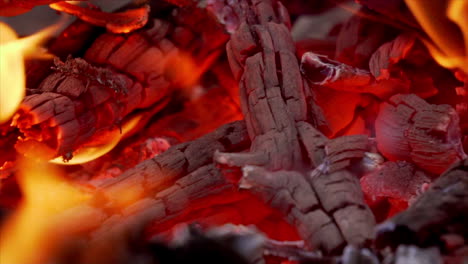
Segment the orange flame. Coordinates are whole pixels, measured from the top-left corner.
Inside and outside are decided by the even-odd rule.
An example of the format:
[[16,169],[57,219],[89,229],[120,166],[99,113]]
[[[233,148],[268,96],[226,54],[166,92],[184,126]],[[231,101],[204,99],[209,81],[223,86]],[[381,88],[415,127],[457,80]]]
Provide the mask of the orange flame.
[[53,25],[31,36],[19,39],[14,30],[4,23],[0,22],[0,110],[0,124],[9,120],[16,111],[24,96],[26,87],[24,59],[27,57],[46,58],[51,58],[51,55],[40,52],[40,45],[48,38],[63,28],[65,21]]
[[436,61],[441,65],[447,68],[458,68],[468,73],[468,59],[467,55],[468,47],[468,1],[452,0],[435,1],[417,0],[404,0],[422,27],[426,32],[430,39],[425,41],[426,45]]
[[28,160],[20,160],[19,165],[18,181],[22,189],[24,196],[22,203],[16,214],[12,216],[2,228],[0,235],[0,264],[27,263],[42,263],[43,258],[46,258],[57,242],[57,239],[50,235],[51,219],[58,214],[69,208],[85,202],[91,198],[91,195],[79,190],[60,177],[60,171],[51,165],[40,161]]
[[77,151],[73,153],[73,158],[68,161],[64,161],[60,156],[50,161],[52,163],[64,165],[72,165],[85,163],[91,161],[100,157],[104,155],[110,151],[126,136],[138,125],[143,116],[144,115],[140,114],[132,117],[127,121],[123,125],[121,128],[116,128],[106,133],[104,138],[99,142],[93,142],[93,145],[89,145],[81,147]]

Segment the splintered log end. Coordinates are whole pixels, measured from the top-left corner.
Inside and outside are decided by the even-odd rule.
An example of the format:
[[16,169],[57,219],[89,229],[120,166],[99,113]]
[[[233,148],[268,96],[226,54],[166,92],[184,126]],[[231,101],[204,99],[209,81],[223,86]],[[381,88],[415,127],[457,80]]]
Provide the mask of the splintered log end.
[[462,147],[458,116],[455,110],[447,105],[432,105],[415,95],[396,95],[390,98],[388,102],[382,104],[381,108],[376,120],[376,136],[377,146],[380,152],[387,158],[393,161],[398,160],[404,160],[413,162],[420,167],[431,173],[440,174],[452,164],[466,157]]
[[327,86],[339,90],[357,89],[354,87],[361,87],[370,84],[373,78],[368,71],[352,67],[334,60],[329,59],[325,56],[319,55],[311,52],[307,52],[302,56],[301,63],[301,71],[312,83]]

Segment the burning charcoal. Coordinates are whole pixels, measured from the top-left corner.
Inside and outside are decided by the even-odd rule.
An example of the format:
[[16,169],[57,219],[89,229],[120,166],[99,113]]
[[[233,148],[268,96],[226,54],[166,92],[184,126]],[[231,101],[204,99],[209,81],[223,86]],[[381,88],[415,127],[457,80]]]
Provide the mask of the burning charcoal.
[[466,159],[457,163],[438,178],[425,193],[423,193],[409,208],[409,209],[398,214],[377,227],[377,238],[376,242],[378,247],[392,246],[393,247],[400,244],[414,244],[422,246],[439,245],[443,245],[442,240],[444,234],[454,233],[462,236],[466,239],[468,236],[468,230],[465,223],[468,221],[468,160]]
[[339,138],[329,142],[309,125],[303,122],[299,128],[301,138],[308,139],[305,144],[308,153],[323,153],[316,156],[309,156],[313,164],[320,163],[314,171],[304,174],[299,172],[282,170],[274,172],[270,172],[261,167],[251,166],[244,167],[240,187],[249,190],[261,197],[264,201],[285,214],[289,222],[293,223],[298,229],[301,236],[310,247],[320,249],[327,253],[340,251],[344,247],[345,242],[358,245],[363,245],[369,242],[373,235],[374,220],[369,208],[365,205],[357,176],[347,170],[352,170],[353,161],[361,161],[369,147],[367,137],[360,135]]
[[338,36],[335,57],[335,59],[343,63],[356,67],[365,69],[368,67],[368,63],[371,56],[381,45],[395,36],[395,30],[383,23],[377,23],[373,20],[366,18],[360,14],[356,14],[344,24],[340,31]]
[[99,185],[106,197],[111,200],[119,200],[121,190],[127,189],[131,186],[139,186],[143,187],[148,191],[160,190],[172,184],[174,180],[186,174],[190,173],[204,165],[212,161],[212,156],[215,150],[236,149],[242,149],[249,142],[246,133],[244,122],[235,122],[223,126],[217,129],[217,130],[189,143],[183,143],[172,147],[163,153],[152,159],[147,160],[139,164],[134,168],[127,171],[117,178],[109,180]]
[[445,70],[435,63],[432,57],[427,50],[414,34],[404,33],[392,40],[382,45],[372,56],[369,63],[370,70],[377,80],[381,81],[386,80],[400,80],[402,86],[406,86],[406,90],[411,92],[423,98],[427,98],[435,95],[439,93],[439,89],[443,89],[439,83],[438,79],[441,78],[445,83],[451,74],[444,74]]
[[[327,87],[310,84],[311,90],[314,90],[316,103],[321,108],[328,125],[328,129],[323,132],[329,137],[335,137],[343,134],[353,121],[357,119],[356,113],[358,108],[364,107],[366,105],[366,101],[362,95],[357,93],[334,90]],[[360,132],[364,134],[364,131]]]
[[81,7],[80,6],[65,2],[50,4],[50,8],[76,16],[82,20],[94,25],[104,27],[111,32],[116,33],[128,33],[143,27],[148,22],[148,14],[150,10],[148,5],[135,9],[131,9],[116,13],[108,13],[97,10]]
[[[78,56],[83,53],[83,48],[89,46],[100,33],[100,29],[80,20],[77,20],[62,31],[60,35],[53,39],[47,48],[48,52],[56,56],[62,60],[66,60],[67,57],[72,56]],[[34,59],[30,59],[25,61],[26,71],[26,88],[33,88],[38,87],[42,80],[44,79],[53,72],[52,68],[54,65],[54,60]],[[34,91],[30,91],[31,94]]]
[[[244,167],[244,175],[240,182],[240,187],[249,190],[260,197],[266,202],[286,214],[288,221],[298,227],[299,233],[311,247],[317,247],[328,253],[340,251],[345,246],[345,241],[360,245],[367,243],[372,236],[373,217],[364,203],[358,180],[353,174],[344,170],[349,164],[347,160],[357,158],[365,153],[360,143],[349,142],[351,148],[356,147],[355,151],[341,153],[333,144],[324,148],[324,155],[329,154],[329,167],[323,165],[330,173],[324,172],[322,177],[312,177],[313,184],[308,183],[304,174],[289,169],[303,167],[305,162],[300,154],[299,142],[296,123],[303,124],[301,137],[309,148],[307,151],[312,162],[318,162],[317,166],[324,162],[312,152],[323,147],[309,140],[310,131],[316,136],[319,132],[314,133],[311,125],[305,122],[307,115],[306,94],[311,92],[301,77],[291,42],[291,37],[281,19],[275,16],[271,1],[262,1],[243,11],[256,18],[242,22],[228,44],[228,55],[233,73],[240,82],[241,96],[241,105],[252,142],[250,153],[216,153],[215,161],[233,166],[256,165]],[[335,199],[331,193],[345,189],[349,191]],[[352,215],[348,221],[341,221],[343,214]],[[320,192],[315,188],[326,189],[330,187],[330,193]],[[314,191],[326,203],[321,206]],[[327,186],[331,177],[336,184]],[[265,23],[267,13],[272,15]],[[353,231],[349,226],[353,222]],[[312,114],[317,118],[317,113]]]
[[[85,235],[88,246],[78,253],[81,257],[78,263],[131,263],[139,256],[141,248],[134,247],[141,244],[144,229],[151,223],[158,225],[183,213],[187,206],[199,200],[204,205],[204,198],[232,190],[234,186],[226,180],[219,169],[212,164],[212,156],[215,149],[234,151],[245,148],[248,143],[248,138],[245,126],[242,122],[236,122],[225,126],[196,140],[172,147],[164,153],[142,163],[114,179],[110,179],[98,186],[97,194],[89,205],[81,205],[76,208],[72,208],[63,215],[67,219],[74,216],[83,217],[79,223],[69,224],[71,231],[88,229]],[[90,219],[86,219],[86,215],[95,215]]]
[[440,174],[452,164],[466,157],[461,144],[459,123],[459,119],[454,109],[447,105],[432,105],[423,100],[415,95],[395,95],[382,105],[376,121],[376,136],[377,146],[380,152],[387,158],[393,161],[398,160],[404,160],[413,162],[420,167],[431,173]]
[[361,178],[361,185],[367,201],[372,204],[376,204],[383,199],[387,200],[399,211],[406,208],[410,204],[422,193],[424,188],[432,181],[424,172],[419,170],[411,163],[403,161],[389,162],[391,161],[379,165],[377,169],[369,173]]
[[[295,122],[310,119],[314,121],[323,120],[321,113],[316,112],[317,106],[308,108],[306,98],[310,93],[301,77],[297,60],[294,54],[295,51],[291,36],[284,21],[287,16],[280,16],[272,10],[284,8],[279,2],[274,1],[277,5],[265,0],[253,7],[245,7],[246,17],[257,17],[253,20],[247,19],[240,24],[236,32],[232,35],[227,47],[230,64],[235,77],[240,82],[241,106],[253,144],[249,154],[242,154],[224,155],[223,162],[235,165],[244,165],[245,162],[258,165],[263,164],[272,169],[286,169],[300,165],[300,148],[296,133]],[[308,110],[312,112],[308,116]]]
[[[328,123],[330,132],[326,135],[332,137],[340,135],[358,118],[355,113],[357,108],[366,108],[374,99],[367,94],[371,94],[383,99],[400,92],[407,92],[409,88],[406,82],[394,78],[382,81],[378,81],[373,77],[371,73],[365,70],[359,69],[311,52],[307,52],[302,57],[301,66],[301,70],[303,74],[308,80],[316,95],[317,104],[321,107]],[[364,133],[364,129],[360,129],[357,133]]]
[[416,36],[409,34],[402,34],[395,39],[380,46],[378,50],[374,53],[370,59],[369,66],[371,72],[378,80],[383,79],[388,79],[390,76],[390,67],[397,63],[404,58],[407,57],[409,52],[415,45],[416,40]]
[[373,94],[380,98],[385,98],[396,93],[409,90],[405,82],[394,79],[377,82],[370,72],[347,65],[337,61],[331,60],[324,56],[318,55],[311,52],[308,52],[303,55],[301,63],[301,71],[308,79],[312,84],[320,85],[340,91],[345,91],[359,93],[368,93]]
[[[167,103],[167,98],[171,92],[170,87],[175,87],[182,75],[176,78],[168,76],[167,72],[171,72],[176,66],[174,59],[180,56],[179,50],[170,39],[177,36],[170,27],[170,23],[156,19],[145,29],[125,36],[106,33],[98,37],[86,52],[85,59],[68,59],[65,63],[57,62],[54,73],[45,78],[37,89],[31,89],[36,93],[26,97],[13,123],[21,130],[22,137],[15,146],[20,153],[30,153],[36,149],[40,149],[48,159],[63,156],[65,160],[69,160],[74,152],[84,145],[91,146],[102,144],[102,140],[109,140],[108,131],[114,131],[131,119],[131,113],[138,109],[146,109],[140,120],[140,125],[148,121],[151,116]],[[190,49],[197,60],[207,65],[213,61],[215,50],[223,45],[223,39],[206,45],[203,33],[199,38],[188,41],[193,43]],[[202,44],[214,52],[204,55],[196,51]],[[219,34],[219,29],[209,29],[205,34]],[[193,78],[199,78],[199,74],[190,73]],[[184,41],[178,40],[182,46],[188,46]],[[187,55],[184,64],[192,59]],[[110,65],[105,67],[99,67],[95,65]],[[181,61],[177,60],[179,68]]]
[[309,184],[304,175],[296,172],[281,171],[270,173],[259,167],[247,166],[244,170],[244,175],[240,183],[240,187],[251,191],[257,194],[266,202],[286,214],[287,219],[297,227],[301,236],[306,242],[308,246],[322,250],[327,253],[339,252],[346,242],[358,245],[366,244],[372,236],[373,217],[369,210],[363,202],[362,194],[359,189],[359,184],[354,176],[342,171],[320,176],[312,176]]
[[[28,96],[24,99],[19,111],[13,119],[13,125],[19,128],[24,138],[16,143],[17,150],[22,153],[33,153],[35,147],[45,150],[45,158],[53,158],[61,155],[70,160],[68,156],[83,144],[88,144],[101,133],[101,135],[120,125],[124,118],[137,108],[147,107],[160,101],[164,104],[162,97],[168,92],[163,85],[155,89],[162,89],[160,94],[156,93],[152,99],[148,96],[142,97],[143,90],[148,90],[152,88],[143,88],[141,84],[133,81],[127,76],[106,69],[94,67],[81,59],[74,59],[62,64],[57,64],[57,72],[46,78],[38,89],[43,92]],[[43,131],[37,131],[40,127]]]

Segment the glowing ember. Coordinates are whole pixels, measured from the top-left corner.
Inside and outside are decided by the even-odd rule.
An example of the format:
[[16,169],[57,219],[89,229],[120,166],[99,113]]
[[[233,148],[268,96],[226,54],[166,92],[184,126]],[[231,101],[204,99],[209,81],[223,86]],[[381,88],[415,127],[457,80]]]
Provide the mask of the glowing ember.
[[51,58],[51,56],[40,52],[39,47],[45,40],[63,27],[64,20],[43,30],[29,37],[19,39],[14,30],[7,25],[0,22],[0,110],[0,124],[8,121],[15,112],[19,105],[25,94],[25,71],[24,60],[26,57]]
[[0,244],[0,263],[42,263],[41,260],[46,257],[49,251],[53,249],[58,238],[53,238],[50,233],[51,223],[51,219],[59,213],[69,208],[85,202],[92,197],[90,194],[80,191],[59,177],[60,173],[56,168],[43,162],[28,160],[22,160],[19,165],[20,171],[18,174],[18,180],[24,196],[21,206],[16,212],[2,228]]
[[[19,15],[26,12],[39,5],[44,5],[53,3],[61,1],[62,0],[27,0],[29,1],[21,0],[4,0],[0,1],[0,16],[14,16]],[[77,0],[80,1],[87,1],[85,0]]]
[[110,31],[114,33],[128,33],[144,26],[148,20],[148,14],[150,9],[148,5],[138,8],[116,13],[109,13],[82,7],[66,2],[61,2],[59,3],[51,4],[50,7],[55,10],[64,12],[75,16],[91,24],[107,28]]

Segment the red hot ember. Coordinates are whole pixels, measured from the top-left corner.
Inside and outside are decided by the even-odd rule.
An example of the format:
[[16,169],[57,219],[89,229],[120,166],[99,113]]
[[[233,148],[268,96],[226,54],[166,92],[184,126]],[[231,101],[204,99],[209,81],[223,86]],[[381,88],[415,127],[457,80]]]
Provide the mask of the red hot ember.
[[429,172],[435,174],[439,174],[443,172],[453,163],[466,158],[462,145],[459,118],[455,110],[448,105],[432,105],[415,95],[397,95],[390,98],[388,102],[383,103],[375,123],[377,147],[382,154],[387,158],[393,161],[400,160],[404,160],[412,162]]

